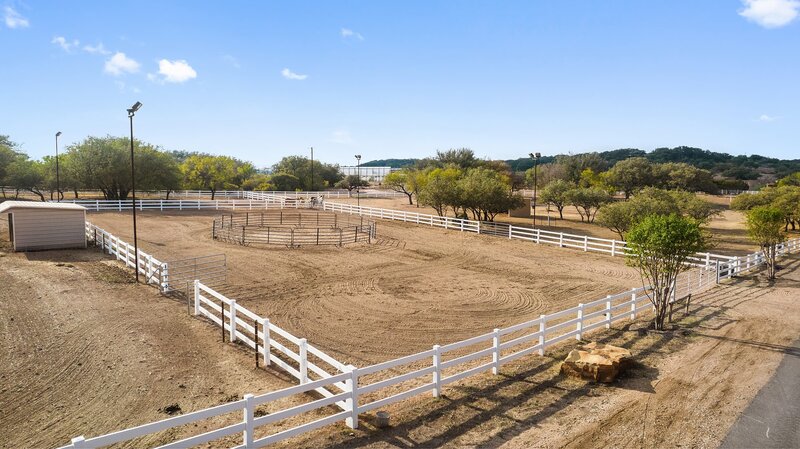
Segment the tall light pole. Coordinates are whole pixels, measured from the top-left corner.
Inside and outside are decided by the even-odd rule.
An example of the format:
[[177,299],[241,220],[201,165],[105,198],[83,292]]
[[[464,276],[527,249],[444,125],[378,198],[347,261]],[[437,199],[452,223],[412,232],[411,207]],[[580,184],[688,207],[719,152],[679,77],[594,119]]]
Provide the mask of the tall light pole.
[[311,155],[311,184],[309,190],[311,191],[315,190],[313,189],[314,173],[314,152],[313,147],[310,147]]
[[57,193],[57,200],[59,203],[61,199],[60,182],[59,167],[58,142],[58,138],[63,133],[59,131],[55,135],[55,140],[56,162],[56,171]]
[[130,148],[131,170],[132,203],[133,219],[134,252],[134,259],[136,283],[139,283],[138,243],[137,234],[136,209],[135,184],[134,144],[133,123],[134,114],[141,108],[142,103],[137,101],[131,108],[127,109],[128,115],[130,122]]
[[533,212],[533,227],[536,228],[536,213],[537,191],[537,169],[538,161],[541,156],[541,153],[537,152],[535,153],[530,153],[530,157],[534,159],[534,192],[532,204]]
[[355,155],[355,157],[357,161],[357,204],[360,208],[360,165],[361,155]]

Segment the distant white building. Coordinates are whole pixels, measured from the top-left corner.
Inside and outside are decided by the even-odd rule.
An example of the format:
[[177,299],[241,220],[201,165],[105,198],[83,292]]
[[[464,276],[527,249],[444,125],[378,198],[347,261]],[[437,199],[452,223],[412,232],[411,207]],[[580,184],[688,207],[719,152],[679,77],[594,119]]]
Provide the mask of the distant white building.
[[340,171],[344,176],[355,175],[360,175],[361,179],[369,182],[378,183],[382,183],[386,175],[396,170],[391,167],[385,167],[363,166],[360,167],[356,166],[340,166]]

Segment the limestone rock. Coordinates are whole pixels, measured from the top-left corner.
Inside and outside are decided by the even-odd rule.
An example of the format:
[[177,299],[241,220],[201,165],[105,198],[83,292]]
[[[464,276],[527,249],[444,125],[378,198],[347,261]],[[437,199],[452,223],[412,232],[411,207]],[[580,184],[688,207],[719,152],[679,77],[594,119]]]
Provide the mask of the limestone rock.
[[561,366],[561,373],[568,376],[592,380],[605,383],[613,382],[617,375],[631,363],[631,352],[627,349],[595,342],[592,342],[570,352]]

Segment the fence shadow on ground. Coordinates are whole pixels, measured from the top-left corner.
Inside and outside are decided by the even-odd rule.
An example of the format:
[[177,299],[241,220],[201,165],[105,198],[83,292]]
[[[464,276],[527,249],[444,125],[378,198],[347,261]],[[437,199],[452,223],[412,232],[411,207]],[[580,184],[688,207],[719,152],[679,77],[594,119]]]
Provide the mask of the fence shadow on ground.
[[[558,367],[565,356],[576,344],[563,345],[544,356],[525,360],[530,367],[517,371],[519,364],[507,368],[498,376],[484,375],[473,378],[469,386],[454,386],[446,388],[441,399],[428,398],[412,407],[406,406],[401,410],[394,426],[388,429],[378,429],[372,415],[363,415],[361,419],[362,427],[353,438],[339,441],[349,447],[356,448],[382,443],[391,447],[433,447],[463,444],[457,441],[469,433],[467,446],[496,448],[572,405],[582,397],[598,394],[610,394],[615,389],[630,389],[652,393],[659,373],[658,369],[650,365],[651,358],[688,344],[688,338],[666,335],[657,337],[649,333],[631,330],[631,323],[594,335],[592,340],[630,348],[636,346],[635,357],[645,363],[638,363],[611,385],[601,385],[566,379],[560,375]],[[677,313],[675,320],[695,338],[710,338],[733,341],[769,351],[776,351],[799,357],[797,348],[754,341],[745,341],[710,335],[706,331],[722,329],[739,321],[729,312],[744,303],[757,300],[767,293],[764,288],[765,281],[757,273],[732,280],[699,296],[692,304],[688,314]],[[430,429],[440,425],[434,422],[441,418],[449,424],[440,432],[431,435]],[[800,265],[800,260],[794,259],[784,264],[793,271]],[[476,431],[480,428],[491,428],[492,431]],[[423,408],[425,413],[413,413]]]

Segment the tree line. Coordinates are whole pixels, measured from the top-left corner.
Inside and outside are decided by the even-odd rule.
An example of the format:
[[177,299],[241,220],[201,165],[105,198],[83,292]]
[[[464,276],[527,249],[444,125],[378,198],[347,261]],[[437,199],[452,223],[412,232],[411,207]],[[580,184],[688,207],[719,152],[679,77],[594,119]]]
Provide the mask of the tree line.
[[[135,140],[134,158],[136,169],[136,189],[144,191],[164,190],[168,192],[181,189],[199,189],[211,191],[213,199],[217,191],[229,189],[260,190],[321,190],[335,186],[343,178],[337,165],[323,163],[300,156],[287,156],[267,170],[259,170],[252,163],[231,157],[184,151],[166,151],[155,145]],[[38,196],[41,200],[63,198],[66,191],[78,198],[81,190],[100,190],[106,200],[127,200],[132,188],[130,166],[130,139],[122,137],[89,137],[66,148],[58,157],[58,179],[57,183],[55,156],[46,156],[39,160],[30,159],[8,136],[0,135],[0,193],[5,199],[10,193],[17,197],[21,191],[28,191]]]

